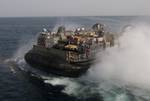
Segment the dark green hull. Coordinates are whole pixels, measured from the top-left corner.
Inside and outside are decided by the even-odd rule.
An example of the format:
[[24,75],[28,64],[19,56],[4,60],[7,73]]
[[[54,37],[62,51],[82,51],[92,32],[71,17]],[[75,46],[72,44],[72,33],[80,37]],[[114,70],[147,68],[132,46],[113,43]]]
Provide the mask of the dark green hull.
[[27,63],[33,67],[46,71],[46,72],[55,74],[63,76],[74,77],[78,77],[85,73],[88,69],[90,66],[92,62],[92,60],[89,60],[77,62],[70,63],[66,61],[66,51],[58,49],[52,48],[49,49],[37,46],[34,46],[32,50],[31,50],[27,53],[25,55],[25,59]]

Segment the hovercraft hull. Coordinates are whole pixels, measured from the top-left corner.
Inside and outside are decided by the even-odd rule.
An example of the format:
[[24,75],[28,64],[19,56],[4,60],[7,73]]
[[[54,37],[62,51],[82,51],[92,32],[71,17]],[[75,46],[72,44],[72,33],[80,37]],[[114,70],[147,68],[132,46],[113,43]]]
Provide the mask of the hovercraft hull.
[[46,72],[55,74],[63,76],[72,77],[78,77],[85,73],[87,71],[91,64],[92,60],[83,61],[79,62],[69,63],[66,59],[66,51],[61,50],[53,48],[45,48],[37,46],[34,46],[32,50],[31,50],[27,53],[25,55],[25,59],[27,63],[33,67],[37,68],[41,70],[46,71]]

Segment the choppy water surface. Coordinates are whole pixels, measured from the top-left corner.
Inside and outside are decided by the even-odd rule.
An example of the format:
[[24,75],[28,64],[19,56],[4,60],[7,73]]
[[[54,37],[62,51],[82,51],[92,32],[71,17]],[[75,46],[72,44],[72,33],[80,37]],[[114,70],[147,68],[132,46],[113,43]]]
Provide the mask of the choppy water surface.
[[[149,59],[150,61],[150,29],[150,17],[51,17],[47,18],[0,18],[0,83],[0,101],[150,101],[150,82],[149,78],[150,70],[149,68],[150,64]],[[57,26],[61,25],[65,25],[68,29],[73,28],[77,28],[78,26],[89,27],[98,22],[106,25],[109,31],[118,32],[120,36],[118,40],[119,40],[119,48],[118,46],[105,50],[104,52],[98,53],[97,58],[98,63],[92,65],[89,71],[83,76],[79,78],[73,78],[59,77],[39,71],[27,65],[23,58],[24,55],[36,42],[37,33],[43,29],[41,28],[47,28],[51,30],[56,30]],[[129,24],[133,26],[130,30],[122,31],[122,27]]]

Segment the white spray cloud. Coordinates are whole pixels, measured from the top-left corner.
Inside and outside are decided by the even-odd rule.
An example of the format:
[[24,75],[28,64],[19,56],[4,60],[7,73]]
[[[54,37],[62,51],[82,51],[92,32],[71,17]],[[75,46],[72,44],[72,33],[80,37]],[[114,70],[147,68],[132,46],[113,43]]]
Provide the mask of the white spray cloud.
[[120,83],[124,85],[131,85],[144,88],[144,87],[149,88],[150,82],[149,76],[150,74],[150,27],[149,25],[139,24],[133,28],[127,31],[123,32],[123,34],[119,39],[120,46],[107,49],[105,52],[101,53],[98,54],[98,58],[97,58],[99,62],[93,66],[95,67],[91,69],[90,74],[98,79],[103,80],[101,79],[111,82],[116,82]]
[[[20,42],[19,46],[17,47],[19,47],[15,53],[14,54],[12,58],[13,60],[18,61],[24,61],[24,57],[25,53],[29,51],[32,47],[32,46],[36,44],[36,39],[38,37],[38,33],[35,37],[36,38],[31,38],[29,41],[29,39],[25,39],[23,40],[28,40],[28,43],[27,41],[23,42]],[[20,41],[22,41],[21,39]]]

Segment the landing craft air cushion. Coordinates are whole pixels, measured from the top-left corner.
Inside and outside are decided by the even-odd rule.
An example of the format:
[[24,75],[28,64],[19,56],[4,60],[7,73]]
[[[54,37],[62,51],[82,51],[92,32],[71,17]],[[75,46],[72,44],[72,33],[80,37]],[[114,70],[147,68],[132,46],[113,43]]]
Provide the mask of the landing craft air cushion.
[[114,45],[114,35],[109,33],[104,30],[104,25],[100,24],[95,24],[91,29],[79,28],[78,28],[74,31],[66,31],[65,27],[61,25],[58,29],[57,33],[53,32],[48,32],[45,28],[43,32],[41,32],[37,40],[37,45],[33,45],[33,48],[26,53],[24,59],[25,57],[26,62],[33,67],[36,68],[43,70],[49,73],[52,73],[58,75],[70,77],[78,77],[85,73],[90,67],[94,62],[96,54],[97,53],[101,50],[106,49],[104,48],[110,47]]

